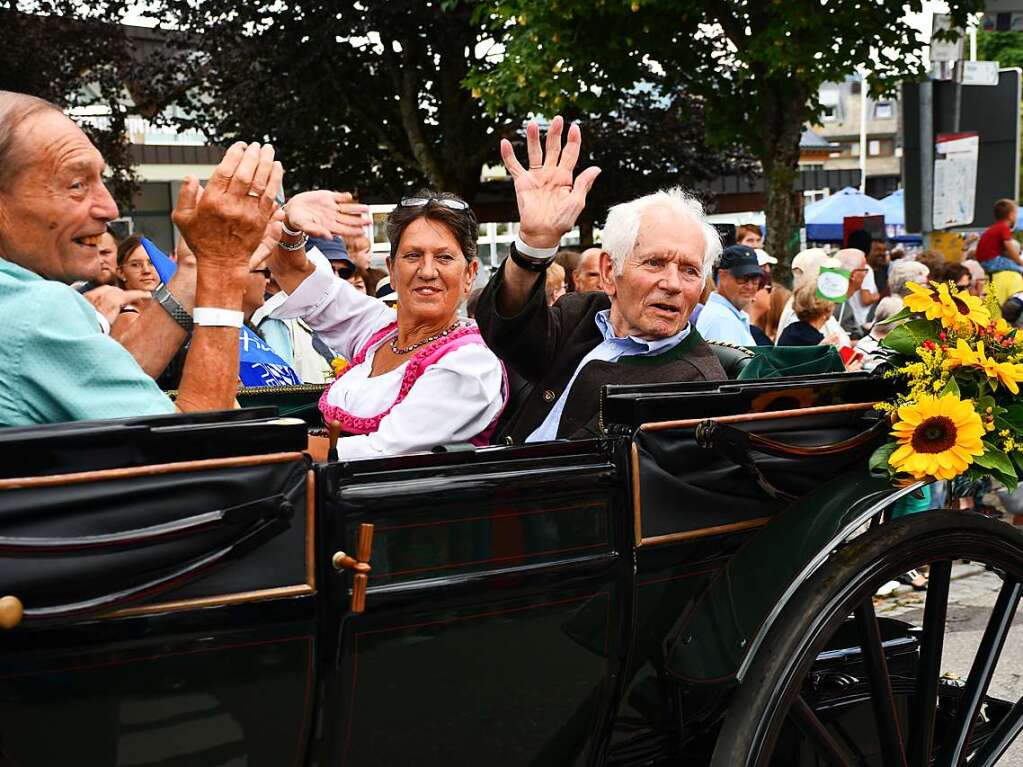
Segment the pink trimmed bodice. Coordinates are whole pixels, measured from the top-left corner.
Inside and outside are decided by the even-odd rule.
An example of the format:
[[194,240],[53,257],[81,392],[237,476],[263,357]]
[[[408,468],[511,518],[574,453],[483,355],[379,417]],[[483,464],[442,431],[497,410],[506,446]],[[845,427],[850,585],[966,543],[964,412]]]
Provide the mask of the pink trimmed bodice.
[[[404,400],[418,379],[424,374],[428,367],[455,350],[469,344],[486,345],[475,324],[464,325],[445,336],[421,347],[412,354],[405,369],[395,401],[382,413],[369,417],[355,416],[341,407],[330,403],[328,399],[330,390],[347,373],[355,367],[365,362],[368,355],[381,341],[394,333],[397,327],[396,321],[375,332],[331,385],[325,389],[319,401],[319,406],[325,425],[337,420],[340,424],[342,433],[348,435],[364,435],[374,433],[379,429],[381,421],[399,404]],[[509,389],[506,372],[502,362],[502,406],[485,430],[469,441],[479,447],[488,444],[497,422],[507,403]]]

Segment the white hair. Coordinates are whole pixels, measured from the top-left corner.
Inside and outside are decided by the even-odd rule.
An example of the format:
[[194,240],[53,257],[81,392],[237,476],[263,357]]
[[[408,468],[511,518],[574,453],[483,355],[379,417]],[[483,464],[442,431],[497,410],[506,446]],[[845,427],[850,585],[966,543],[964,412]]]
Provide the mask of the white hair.
[[929,275],[929,270],[927,266],[920,262],[904,259],[900,259],[890,264],[888,275],[888,284],[891,295],[905,296],[909,291],[905,286],[907,282],[915,282],[923,285],[927,283]]
[[688,219],[700,226],[704,239],[702,272],[705,277],[722,250],[720,238],[715,228],[708,222],[702,203],[679,186],[650,194],[631,201],[613,206],[610,210],[602,234],[602,244],[612,260],[615,276],[623,273],[626,259],[636,246],[643,213],[653,207],[664,206],[684,219]]

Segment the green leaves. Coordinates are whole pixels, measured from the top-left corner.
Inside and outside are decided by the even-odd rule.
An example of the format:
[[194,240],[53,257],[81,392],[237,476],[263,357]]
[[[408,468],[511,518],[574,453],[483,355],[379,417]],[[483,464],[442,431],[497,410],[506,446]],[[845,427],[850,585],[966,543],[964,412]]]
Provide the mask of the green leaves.
[[897,447],[897,443],[893,441],[882,444],[876,449],[870,457],[868,464],[869,470],[872,475],[876,477],[888,477],[892,476],[892,471],[889,462],[890,457]]
[[986,451],[974,460],[975,465],[991,470],[997,479],[1002,482],[1010,492],[1014,491],[1018,483],[1017,473],[1013,462],[1006,453],[999,449],[986,440],[982,442]]
[[918,347],[926,340],[937,340],[939,331],[934,321],[923,319],[917,319],[905,323],[893,329],[881,342],[883,346],[906,356],[914,356]]
[[908,308],[910,307],[903,306],[897,313],[885,319],[876,323],[878,326],[882,326],[894,323],[904,319],[912,315],[913,311]]
[[948,382],[946,384],[942,389],[939,395],[940,396],[951,394],[958,398],[961,398],[961,394],[959,386],[954,376],[949,378]]

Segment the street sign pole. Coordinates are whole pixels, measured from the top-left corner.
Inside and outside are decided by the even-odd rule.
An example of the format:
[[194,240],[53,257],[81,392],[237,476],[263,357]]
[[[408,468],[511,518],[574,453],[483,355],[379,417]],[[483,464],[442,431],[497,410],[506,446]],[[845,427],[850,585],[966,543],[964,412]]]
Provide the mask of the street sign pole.
[[921,231],[925,250],[929,245],[929,234],[932,230],[933,206],[933,170],[934,164],[933,109],[933,82],[929,79],[920,83],[919,90],[920,174],[921,183],[920,190]]

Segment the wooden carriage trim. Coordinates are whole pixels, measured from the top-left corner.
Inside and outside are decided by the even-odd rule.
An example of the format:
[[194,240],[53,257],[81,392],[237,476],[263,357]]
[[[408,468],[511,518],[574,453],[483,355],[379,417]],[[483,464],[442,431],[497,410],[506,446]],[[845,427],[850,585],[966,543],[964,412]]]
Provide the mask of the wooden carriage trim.
[[876,402],[864,402],[774,411],[741,414],[725,416],[645,423],[640,425],[639,430],[649,432],[681,428],[691,428],[707,420],[728,424],[735,423],[753,422],[804,415],[825,414],[871,410]]
[[299,452],[287,452],[262,455],[199,460],[73,473],[36,477],[0,479],[0,491],[18,489],[51,487],[84,482],[122,479],[197,471],[208,469],[242,467],[289,462],[303,459],[306,454]]
[[[170,601],[125,608],[97,616],[99,620],[196,609],[310,595],[315,593],[315,473],[310,468],[306,478],[307,503],[306,507],[305,568],[305,580],[302,584]],[[94,481],[112,480],[190,472],[222,468],[235,468],[291,462],[305,459],[305,454],[300,452],[289,452],[262,455],[200,460],[74,473],[58,475],[0,480],[0,490],[51,487]]]
[[[642,537],[642,521],[639,456],[637,444],[633,441],[631,447],[631,472],[635,543],[636,547],[659,545],[741,531],[766,525],[772,518],[763,517],[722,525],[655,536]],[[683,428],[692,428],[707,420],[728,424],[765,421],[798,416],[866,411],[874,408],[875,402],[863,402],[785,410],[741,414],[725,416],[645,423],[640,425],[639,430],[649,432]]]

